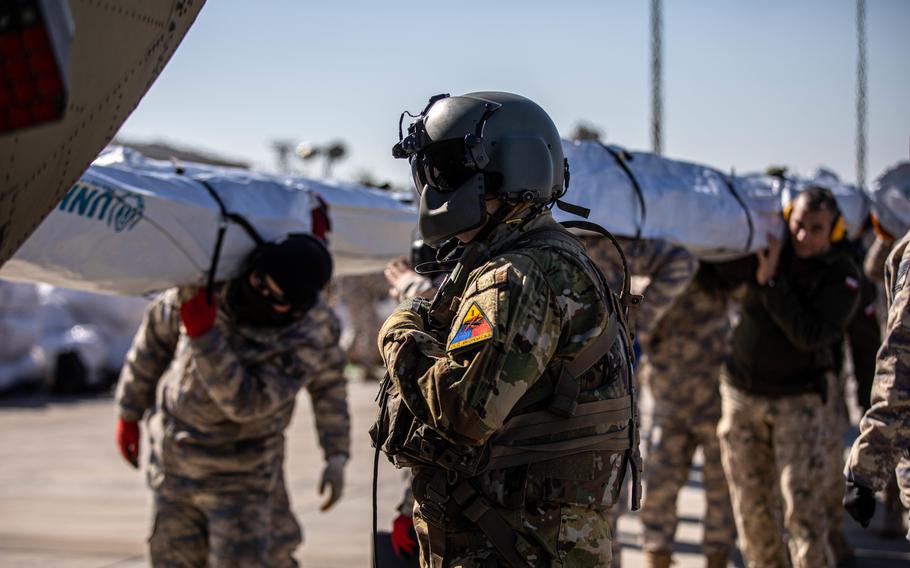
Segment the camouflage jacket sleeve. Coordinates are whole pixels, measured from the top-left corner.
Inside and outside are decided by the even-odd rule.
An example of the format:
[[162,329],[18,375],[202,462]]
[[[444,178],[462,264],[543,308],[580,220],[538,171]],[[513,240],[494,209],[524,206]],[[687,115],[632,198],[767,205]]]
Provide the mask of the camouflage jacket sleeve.
[[154,405],[158,380],[171,364],[176,346],[180,336],[180,320],[179,309],[175,303],[176,291],[167,291],[149,305],[126,358],[116,390],[116,402],[119,408],[119,416],[126,420],[139,421],[145,412]]
[[[632,276],[649,278],[648,286],[642,291],[643,301],[638,310],[635,329],[636,334],[643,343],[648,342],[657,324],[692,280],[698,268],[698,259],[686,249],[663,240],[621,238],[620,242]],[[601,270],[606,278],[612,290],[619,291],[622,282],[623,273],[621,260],[614,246],[608,239],[600,237],[586,237],[582,240],[589,255]]]
[[822,277],[823,281],[809,301],[805,300],[798,296],[785,278],[778,279],[774,286],[762,286],[757,289],[763,304],[774,322],[792,344],[801,350],[810,351],[841,341],[847,326],[860,302],[859,286],[860,282],[859,270],[849,261],[843,259],[831,265]]
[[878,355],[871,399],[872,405],[860,421],[860,435],[853,445],[846,469],[848,477],[860,484],[875,490],[883,489],[902,453],[910,449],[910,285],[907,281],[910,268],[910,247],[907,248],[896,266],[889,266],[897,271],[889,274],[891,303],[883,343]]
[[276,341],[288,341],[288,345],[281,345],[269,356],[245,362],[232,350],[225,339],[221,326],[217,325],[201,336],[189,339],[198,379],[202,381],[210,398],[230,420],[241,423],[262,419],[274,413],[282,407],[293,403],[300,388],[310,377],[309,373],[315,372],[323,383],[328,382],[327,378],[321,376],[323,369],[321,365],[316,369],[310,366],[320,356],[337,364],[337,356],[320,352],[326,346],[320,342],[319,323],[308,327],[311,333],[301,336],[279,337]]
[[642,292],[643,298],[636,321],[636,334],[642,343],[648,343],[657,324],[693,279],[698,267],[698,260],[694,255],[684,248],[665,241],[646,241],[651,245],[645,248],[651,248],[650,254],[638,255],[631,262],[636,274],[648,275],[649,279],[647,286]]
[[885,242],[881,237],[877,237],[868,250],[864,261],[863,268],[865,274],[869,279],[878,284],[883,283],[885,266],[887,258],[893,246],[893,242]]
[[542,273],[530,258],[521,254],[510,254],[493,260],[468,284],[445,342],[425,330],[420,316],[403,304],[387,320],[380,332],[379,343],[387,368],[405,403],[417,418],[455,444],[481,445],[500,427],[517,401],[540,377],[556,350],[563,317],[555,303],[555,297]]
[[340,332],[340,324],[336,315],[325,303],[319,303],[309,314],[315,325],[310,328],[313,338],[312,345],[300,351],[299,356],[305,375],[312,378],[305,384],[312,401],[315,424],[320,445],[323,450],[325,458],[338,454],[350,455],[350,418],[347,401],[346,380],[343,374],[347,359],[339,344]]

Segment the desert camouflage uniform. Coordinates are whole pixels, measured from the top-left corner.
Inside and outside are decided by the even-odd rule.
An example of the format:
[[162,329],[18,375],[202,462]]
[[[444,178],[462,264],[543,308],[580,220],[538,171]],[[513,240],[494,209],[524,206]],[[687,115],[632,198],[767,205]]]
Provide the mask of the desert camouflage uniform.
[[654,407],[645,471],[646,494],[640,516],[643,526],[643,550],[671,553],[678,521],[677,508],[678,493],[687,480],[695,449],[701,445],[704,456],[703,481],[707,506],[704,518],[703,550],[706,555],[728,551],[735,541],[734,522],[726,480],[722,467],[717,429],[721,414],[719,373],[730,347],[731,324],[728,315],[728,298],[726,293],[706,290],[697,279],[690,284],[656,326],[639,372],[650,389]]
[[863,266],[863,270],[866,276],[874,282],[878,283],[882,283],[886,267],[886,264],[894,246],[894,242],[887,242],[877,237],[867,252]]
[[[426,332],[419,316],[404,305],[395,311],[382,328],[379,342],[388,370],[405,403],[419,421],[453,443],[478,446],[487,442],[501,427],[520,398],[533,387],[554,361],[571,359],[604,332],[610,312],[580,243],[569,261],[567,255],[542,246],[513,248],[520,231],[500,224],[485,241],[493,259],[471,272],[447,339]],[[616,500],[627,461],[626,452],[590,451],[567,458],[494,470],[471,479],[518,537],[517,550],[535,566],[561,565],[586,567],[610,565],[612,536],[604,513]],[[445,556],[442,566],[455,567],[496,566],[497,556],[490,541],[477,525],[458,515],[444,526]],[[620,379],[587,389],[582,376],[582,396],[589,392],[597,400],[627,395],[628,363],[621,340],[614,342],[605,371]],[[419,489],[422,480],[434,471],[415,467],[415,527],[420,542],[421,566],[440,566],[430,555],[431,528],[423,511],[426,506]],[[448,350],[475,305],[488,320],[493,333],[489,339]],[[559,229],[548,212],[529,222],[525,229]],[[615,432],[620,437],[629,435],[627,423],[597,426],[598,433]]]
[[[652,330],[694,277],[698,264],[697,258],[684,248],[664,240],[648,239],[635,239],[619,237],[619,241],[627,260],[630,273],[633,277],[647,277],[649,281],[647,287],[641,291],[643,298],[638,310],[635,325],[635,335],[647,351]],[[622,283],[623,269],[621,260],[615,247],[606,237],[582,237],[586,251],[603,273],[612,289],[618,290]],[[609,511],[608,515],[614,536],[618,534],[617,528],[619,516],[628,511],[627,492],[624,487],[623,495],[618,504]],[[612,568],[621,567],[621,543],[618,535],[613,541],[613,553]],[[647,438],[652,421],[650,416],[642,415],[642,430]],[[636,378],[642,378],[637,372]]]
[[303,538],[291,511],[283,479],[284,432],[292,417],[298,390],[305,386],[311,395],[319,441],[326,455],[349,454],[349,420],[343,371],[345,356],[338,346],[339,324],[333,312],[321,301],[299,322],[283,328],[254,328],[236,324],[225,310],[219,309],[214,329],[194,339],[186,335],[180,321],[180,293],[173,288],[150,305],[127,358],[115,396],[122,419],[138,422],[148,410],[151,447],[148,481],[155,494],[155,517],[150,546],[153,565],[179,566],[215,565],[220,566],[296,566],[291,554]]
[[382,364],[381,358],[376,348],[375,339],[382,322],[377,313],[377,302],[388,297],[389,285],[382,273],[340,277],[338,281],[338,301],[345,306],[352,333],[350,346],[348,350],[348,359],[352,363],[364,366],[367,372],[367,377],[370,378],[374,369]]
[[[643,291],[643,301],[637,312],[635,335],[647,350],[647,344],[656,325],[693,278],[697,270],[698,262],[694,255],[684,248],[664,240],[619,238],[618,240],[626,257],[631,275],[649,278],[649,283]],[[582,241],[588,254],[603,273],[612,289],[618,290],[622,282],[623,274],[622,264],[616,249],[608,239],[601,237],[584,237]]]
[[[825,462],[825,452],[821,443],[825,409],[818,394],[806,394],[777,397],[760,396],[747,393],[732,386],[725,367],[721,372],[722,418],[718,426],[718,435],[721,441],[723,464],[735,510],[750,512],[736,517],[741,549],[746,557],[750,568],[783,568],[790,565],[781,541],[781,527],[785,527],[791,537],[790,546],[798,548],[791,553],[798,561],[797,568],[829,567],[833,562],[826,544],[827,530],[823,497],[818,489]],[[800,547],[802,543],[814,543],[822,552],[804,563],[808,550]],[[784,510],[781,518],[780,497],[784,498]],[[770,484],[768,480],[779,480],[780,487]]]
[[845,470],[847,477],[859,484],[875,490],[882,490],[897,466],[901,496],[905,506],[910,507],[910,285],[907,280],[910,269],[910,232],[894,246],[885,266],[885,289],[889,306],[887,326],[882,347],[879,351],[872,393],[872,406],[865,414],[860,423],[860,434],[853,446]]
[[[817,480],[822,489],[829,533],[833,535],[843,534],[844,509],[842,503],[844,479],[843,475],[845,448],[844,439],[850,428],[850,422],[845,393],[847,376],[843,373],[831,373],[824,407],[823,424],[823,445],[825,458],[821,465],[822,469],[811,473],[812,477]],[[839,535],[828,538],[840,539]]]

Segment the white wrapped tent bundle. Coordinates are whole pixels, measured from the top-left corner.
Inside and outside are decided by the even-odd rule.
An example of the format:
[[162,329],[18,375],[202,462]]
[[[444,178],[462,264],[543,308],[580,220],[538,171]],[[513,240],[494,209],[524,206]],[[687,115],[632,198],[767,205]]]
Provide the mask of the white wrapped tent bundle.
[[[687,248],[704,260],[718,261],[742,256],[766,247],[768,234],[783,235],[785,228],[781,213],[784,203],[811,184],[831,188],[847,221],[848,235],[857,235],[869,212],[868,198],[857,188],[839,181],[834,174],[821,169],[809,179],[787,178],[783,183],[779,178],[758,174],[735,176],[703,165],[668,159],[651,153],[627,151],[617,146],[609,146],[590,141],[572,142],[563,140],[563,149],[569,161],[570,185],[565,201],[591,209],[589,219],[620,236],[671,240]],[[554,208],[554,214],[560,222],[579,218],[574,215]]]
[[112,372],[117,372],[122,367],[126,354],[130,347],[134,336],[141,323],[149,301],[142,297],[136,297],[94,293],[62,288],[57,288],[41,285],[42,292],[57,298],[78,325],[91,327],[97,334],[104,348],[103,369]]
[[256,243],[240,224],[227,221],[223,211],[243,217],[265,241],[277,240],[291,233],[310,233],[313,210],[319,207],[317,193],[328,202],[334,230],[330,236],[336,276],[381,270],[388,261],[408,250],[416,220],[415,210],[378,191],[352,184],[326,183],[298,177],[273,176],[244,170],[150,160],[135,151],[114,147],[101,154],[35,232],[0,270],[0,277],[50,284],[87,291],[139,295],[177,285],[204,284],[212,263],[221,227],[225,228],[215,280],[231,278]]
[[0,392],[25,384],[44,384],[48,379],[46,360],[43,350],[39,346],[43,331],[43,323],[38,286],[28,283],[19,283],[0,280]]
[[36,346],[22,355],[10,360],[0,359],[0,392],[27,384],[45,384],[48,380],[48,370],[43,350]]
[[[651,153],[627,151],[617,146],[608,146],[589,141],[573,142],[563,140],[563,149],[569,161],[570,185],[565,201],[591,209],[590,220],[621,236],[672,240],[684,246],[703,258],[718,260],[747,254],[766,246],[766,233],[781,234],[783,225],[780,215],[780,200],[774,189],[773,179],[767,176],[753,175],[735,177],[706,166],[664,158]],[[557,220],[578,219],[573,215],[554,209]]]
[[12,282],[0,280],[0,339],[0,365],[21,359],[27,355],[40,338],[42,333],[42,323],[40,317],[40,303],[37,287],[33,284]]
[[871,206],[881,226],[895,238],[899,238],[910,229],[910,162],[901,162],[889,168],[874,181],[869,191]]

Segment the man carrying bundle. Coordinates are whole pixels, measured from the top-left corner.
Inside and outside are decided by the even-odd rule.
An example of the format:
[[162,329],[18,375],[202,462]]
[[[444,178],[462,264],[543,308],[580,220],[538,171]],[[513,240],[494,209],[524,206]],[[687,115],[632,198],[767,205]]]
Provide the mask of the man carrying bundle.
[[349,452],[349,421],[343,372],[345,357],[338,345],[340,323],[320,296],[331,275],[332,260],[322,240],[306,235],[291,235],[281,242],[263,244],[254,251],[238,275],[209,298],[204,290],[169,289],[150,305],[127,358],[115,396],[118,408],[117,441],[125,460],[138,468],[140,419],[149,412],[150,460],[147,479],[154,493],[154,526],[148,542],[153,566],[296,566],[292,554],[302,540],[300,527],[291,511],[284,482],[284,432],[292,417],[299,388],[306,387],[312,399],[317,430],[326,461],[319,492],[330,487],[330,495],[321,510],[327,510],[340,498],[344,483],[344,468]]

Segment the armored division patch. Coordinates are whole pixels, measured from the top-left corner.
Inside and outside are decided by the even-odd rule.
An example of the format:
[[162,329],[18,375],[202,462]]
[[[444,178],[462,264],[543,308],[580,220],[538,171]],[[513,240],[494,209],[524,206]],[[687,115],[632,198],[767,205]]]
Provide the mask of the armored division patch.
[[447,347],[447,351],[451,351],[490,339],[493,335],[492,324],[475,301],[470,307],[462,321],[457,332],[455,334]]

